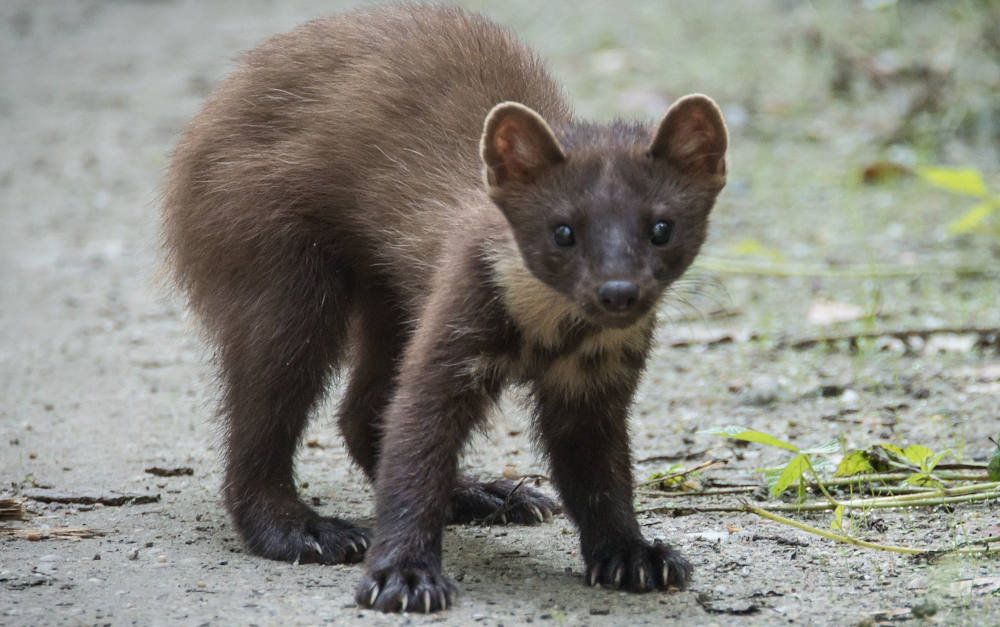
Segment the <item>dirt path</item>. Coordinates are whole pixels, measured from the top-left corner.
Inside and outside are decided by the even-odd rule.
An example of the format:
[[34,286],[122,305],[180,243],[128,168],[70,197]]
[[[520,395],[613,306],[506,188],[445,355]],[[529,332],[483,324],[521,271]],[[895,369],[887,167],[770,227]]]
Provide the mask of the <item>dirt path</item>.
[[[445,535],[445,569],[460,582],[460,604],[440,617],[384,616],[360,611],[351,600],[359,566],[294,566],[250,557],[242,550],[221,508],[210,368],[193,324],[158,282],[156,188],[177,132],[239,51],[273,33],[343,6],[338,2],[42,2],[10,0],[0,6],[0,371],[0,492],[124,492],[159,497],[142,506],[27,502],[30,528],[87,527],[103,534],[94,538],[31,541],[0,533],[0,624],[315,624],[329,622],[473,624],[854,624],[864,620],[917,621],[912,608],[932,610],[941,624],[1000,624],[1000,567],[995,560],[952,559],[934,563],[841,546],[736,512],[643,517],[645,532],[675,542],[697,566],[688,591],[638,596],[584,588],[576,532],[563,516],[542,527],[452,527]],[[997,274],[960,278],[948,268],[999,265],[996,243],[983,238],[947,239],[940,228],[962,203],[908,181],[884,188],[858,188],[846,172],[877,156],[870,146],[883,118],[861,125],[850,102],[815,103],[833,65],[808,42],[835,28],[810,10],[739,9],[720,17],[693,3],[636,3],[627,11],[515,3],[471,3],[517,29],[546,55],[584,113],[653,115],[676,94],[700,89],[719,97],[733,126],[733,180],[719,205],[708,255],[726,255],[749,236],[796,262],[934,265],[940,273],[903,281],[756,277],[700,270],[686,286],[702,314],[724,305],[736,317],[685,322],[690,307],[671,307],[634,416],[635,459],[700,452],[688,465],[719,456],[732,462],[716,479],[760,481],[753,469],[780,461],[780,454],[699,434],[707,426],[735,424],[759,428],[809,447],[839,436],[852,448],[880,441],[923,444],[983,462],[1000,427],[1000,364],[995,349],[973,349],[962,335],[910,354],[866,345],[859,354],[837,349],[786,350],[773,340],[826,332],[806,321],[811,302],[852,302],[873,313],[876,328],[956,325],[999,326]],[[371,490],[348,464],[326,406],[299,458],[302,491],[325,511],[370,522]],[[997,501],[946,511],[921,510],[872,516],[858,534],[881,542],[944,546],[962,539],[997,535]],[[526,418],[508,402],[491,430],[468,454],[467,465],[484,476],[497,476],[507,465],[524,474],[546,472],[526,436]],[[942,23],[960,47],[978,21],[962,21],[931,2],[925,16],[899,16],[903,61],[920,52],[920,37]],[[960,138],[939,153],[995,173],[997,155]],[[952,88],[990,89],[991,71],[985,58],[969,57]],[[759,333],[757,340],[671,349],[671,340]],[[859,46],[879,35],[884,14],[871,14],[872,27],[858,29]],[[191,474],[163,477],[145,472],[151,467],[191,468]],[[638,476],[664,469],[671,462],[639,463]],[[827,515],[801,517],[827,527]],[[864,109],[880,112],[877,92]]]

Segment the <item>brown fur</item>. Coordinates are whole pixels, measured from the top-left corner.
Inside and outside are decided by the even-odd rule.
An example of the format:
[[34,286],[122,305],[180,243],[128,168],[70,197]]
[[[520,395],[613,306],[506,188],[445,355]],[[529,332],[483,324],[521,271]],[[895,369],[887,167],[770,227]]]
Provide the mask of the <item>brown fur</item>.
[[552,474],[568,513],[579,527],[588,580],[639,591],[685,584],[690,567],[673,549],[643,540],[631,510],[631,469],[626,427],[628,409],[651,343],[656,305],[665,288],[688,268],[705,237],[708,214],[725,178],[726,129],[716,106],[702,95],[679,100],[657,127],[619,122],[600,126],[576,120],[537,59],[507,31],[483,18],[449,7],[394,5],[311,22],[249,52],[187,128],[173,156],[164,198],[165,244],[176,275],[218,353],[227,441],[225,500],[248,549],[270,558],[331,563],[360,560],[369,544],[369,531],[343,520],[321,516],[297,499],[293,456],[306,420],[335,370],[350,364],[350,376],[338,420],[352,457],[376,485],[376,530],[357,601],[385,611],[442,609],[451,604],[455,587],[440,572],[441,527],[447,522],[489,517],[529,524],[548,517],[558,506],[541,492],[504,482],[480,483],[457,475],[462,445],[506,383],[525,383],[536,404],[537,437],[552,461]]

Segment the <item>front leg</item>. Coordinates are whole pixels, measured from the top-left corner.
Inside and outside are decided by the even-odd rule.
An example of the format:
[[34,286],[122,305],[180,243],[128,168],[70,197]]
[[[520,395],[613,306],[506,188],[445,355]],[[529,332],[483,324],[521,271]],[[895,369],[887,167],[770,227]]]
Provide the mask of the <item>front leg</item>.
[[585,561],[585,582],[592,586],[599,584],[637,592],[686,586],[692,567],[678,552],[660,541],[649,543],[643,538],[634,514],[631,463],[627,426],[627,416],[634,388],[634,384],[604,389],[591,389],[585,398],[567,395],[564,390],[537,387],[539,430],[550,457],[553,479],[560,492],[566,512],[580,528],[582,554]]
[[453,492],[457,488],[459,455],[472,427],[481,420],[497,386],[486,384],[469,365],[479,356],[476,334],[457,334],[454,329],[467,330],[470,325],[452,322],[456,305],[446,301],[433,303],[406,350],[398,375],[396,391],[384,414],[381,450],[376,473],[376,524],[374,541],[367,557],[367,572],[357,589],[356,598],[359,605],[387,612],[400,611],[430,612],[448,608],[452,604],[457,588],[441,573],[441,538]]

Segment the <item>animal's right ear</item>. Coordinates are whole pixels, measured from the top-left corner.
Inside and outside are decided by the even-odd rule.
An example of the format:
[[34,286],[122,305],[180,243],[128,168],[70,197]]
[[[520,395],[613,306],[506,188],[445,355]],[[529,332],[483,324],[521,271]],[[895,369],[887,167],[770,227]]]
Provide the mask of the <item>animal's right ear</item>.
[[486,117],[480,147],[481,157],[485,165],[487,186],[491,188],[499,188],[511,182],[529,183],[547,169],[566,160],[564,152],[546,121],[532,109],[517,102],[504,102],[495,106]]

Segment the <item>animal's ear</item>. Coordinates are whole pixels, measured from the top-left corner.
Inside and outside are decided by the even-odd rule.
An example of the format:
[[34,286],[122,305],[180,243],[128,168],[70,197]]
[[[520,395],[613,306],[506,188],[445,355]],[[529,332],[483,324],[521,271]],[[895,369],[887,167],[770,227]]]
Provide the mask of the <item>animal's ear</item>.
[[726,171],[725,155],[728,144],[728,132],[721,111],[712,99],[700,94],[691,94],[676,101],[662,118],[649,147],[649,154],[655,159],[665,159],[687,174],[717,177],[724,183]]
[[495,106],[486,117],[480,146],[481,158],[485,165],[487,183],[489,187],[501,187],[512,181],[529,183],[547,169],[565,160],[565,155],[547,122],[532,109],[517,102],[504,102]]

